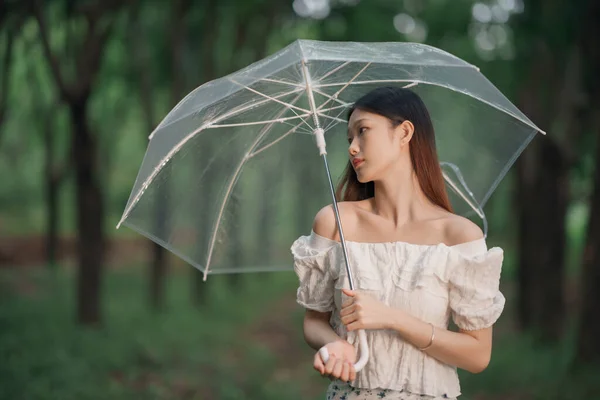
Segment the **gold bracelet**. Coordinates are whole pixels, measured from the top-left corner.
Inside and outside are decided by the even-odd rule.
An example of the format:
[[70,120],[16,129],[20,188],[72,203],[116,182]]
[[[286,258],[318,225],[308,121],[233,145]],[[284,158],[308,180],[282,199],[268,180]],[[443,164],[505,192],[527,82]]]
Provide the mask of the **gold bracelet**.
[[429,343],[424,347],[418,349],[422,351],[423,351],[431,347],[433,344],[435,336],[435,327],[434,325],[430,323],[430,324],[432,328],[432,332],[431,337]]

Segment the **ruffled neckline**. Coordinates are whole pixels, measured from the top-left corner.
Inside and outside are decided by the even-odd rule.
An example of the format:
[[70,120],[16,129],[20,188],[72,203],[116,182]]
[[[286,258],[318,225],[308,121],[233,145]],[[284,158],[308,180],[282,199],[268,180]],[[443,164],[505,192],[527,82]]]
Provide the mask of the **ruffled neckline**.
[[[483,245],[487,251],[487,246],[485,238],[481,238],[471,241],[452,245],[448,245],[444,243],[430,244],[424,244],[412,243],[404,241],[367,242],[353,241],[345,239],[346,244],[350,243],[355,245],[368,246],[384,246],[399,245],[403,246],[423,249],[438,248],[454,249],[459,250],[463,248],[469,248],[478,245]],[[341,241],[334,240],[318,234],[312,229],[310,235],[317,241],[325,243],[341,245]]]

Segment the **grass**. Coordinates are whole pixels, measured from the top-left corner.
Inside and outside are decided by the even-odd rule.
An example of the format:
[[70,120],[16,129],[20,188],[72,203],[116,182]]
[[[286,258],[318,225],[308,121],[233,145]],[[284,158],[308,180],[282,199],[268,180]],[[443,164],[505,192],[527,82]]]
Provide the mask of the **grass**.
[[[0,304],[0,360],[0,399],[131,399],[204,398],[241,399],[239,393],[251,394],[251,398],[276,398],[269,394],[276,387],[261,387],[262,374],[272,370],[274,358],[261,343],[246,343],[240,329],[251,324],[268,304],[293,283],[291,276],[271,275],[267,286],[259,286],[257,277],[245,280],[237,293],[228,293],[224,279],[210,278],[210,306],[199,310],[189,304],[189,274],[172,275],[169,280],[167,310],[160,315],[154,315],[147,310],[145,302],[145,286],[139,269],[110,272],[105,285],[105,325],[99,330],[77,328],[73,322],[74,298],[72,276],[68,275],[53,279],[47,274],[38,272],[26,277],[28,289],[23,289],[23,278],[5,272],[2,277],[2,300]],[[14,289],[27,291],[26,295],[15,293]]]
[[[208,280],[208,305],[198,310],[189,301],[190,278],[189,269],[175,271],[169,277],[165,311],[157,315],[147,311],[145,269],[134,267],[108,271],[103,290],[104,326],[99,329],[84,329],[74,325],[74,275],[65,271],[54,277],[42,269],[0,271],[0,399],[207,399],[321,399],[328,382],[313,372],[311,366],[312,353],[303,342],[301,330],[302,311],[294,305],[296,278],[292,273],[245,275],[238,289],[230,290],[226,277],[216,276]],[[506,329],[499,329],[495,339],[493,360],[486,372],[476,375],[460,372],[464,399],[555,399],[600,398],[599,369],[570,373],[571,339],[558,347],[542,348],[533,339]],[[500,320],[507,324],[510,314]]]

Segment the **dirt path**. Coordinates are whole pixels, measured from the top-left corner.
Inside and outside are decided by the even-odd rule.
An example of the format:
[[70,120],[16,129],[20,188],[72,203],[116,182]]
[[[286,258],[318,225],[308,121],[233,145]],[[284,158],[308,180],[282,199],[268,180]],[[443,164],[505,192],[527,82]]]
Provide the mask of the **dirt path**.
[[[19,237],[0,237],[0,268],[15,267],[37,267],[46,263],[46,244],[44,235],[34,235]],[[126,265],[138,262],[148,261],[151,254],[150,249],[150,241],[144,238],[138,237],[134,238],[122,238],[108,239],[106,257],[106,264],[111,266],[120,265]],[[62,265],[72,265],[76,255],[76,237],[61,237],[56,248],[56,259]]]
[[293,382],[295,386],[300,386],[302,390],[302,398],[317,398],[320,393],[324,393],[324,388],[327,384],[312,367],[313,352],[303,340],[301,317],[303,311],[295,300],[295,293],[292,292],[272,302],[260,319],[256,321],[249,327],[247,340],[264,345],[276,358],[275,370],[270,379],[266,380],[265,385],[273,382],[280,383]]

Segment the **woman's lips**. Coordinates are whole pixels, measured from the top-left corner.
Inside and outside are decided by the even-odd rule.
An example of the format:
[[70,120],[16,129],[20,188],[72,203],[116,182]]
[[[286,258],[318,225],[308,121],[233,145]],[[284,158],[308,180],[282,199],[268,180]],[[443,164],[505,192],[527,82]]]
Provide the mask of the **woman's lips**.
[[362,164],[364,161],[364,159],[360,159],[356,158],[358,159],[354,159],[353,158],[352,163],[355,168]]

